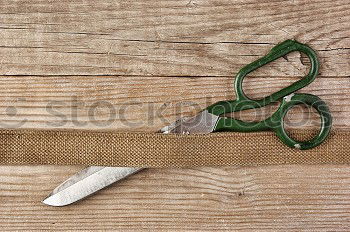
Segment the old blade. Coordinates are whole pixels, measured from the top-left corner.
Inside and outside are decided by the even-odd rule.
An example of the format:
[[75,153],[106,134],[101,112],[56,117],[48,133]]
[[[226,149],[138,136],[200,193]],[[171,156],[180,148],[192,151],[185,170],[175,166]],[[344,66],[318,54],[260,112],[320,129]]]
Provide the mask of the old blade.
[[[53,206],[64,206],[73,203],[90,195],[111,184],[129,176],[143,169],[141,168],[113,167],[91,166],[81,171],[68,179],[56,188],[47,198],[43,200],[43,203]],[[168,133],[179,133],[183,134],[202,133],[210,133],[214,130],[219,117],[210,113],[206,109],[193,117],[185,118],[176,121],[172,124],[161,129],[159,132],[167,134]]]
[[216,126],[219,119],[219,116],[210,113],[206,110],[204,110],[193,117],[183,118],[180,119],[176,121],[172,124],[163,128],[159,131],[165,134],[171,133],[182,134],[205,134],[210,133],[214,131]]
[[116,167],[111,167],[91,166],[79,172],[68,179],[60,185],[54,189],[52,193],[45,199],[44,198],[43,203],[48,205],[55,206],[63,206],[71,204],[88,196],[104,188],[141,170],[143,168]]

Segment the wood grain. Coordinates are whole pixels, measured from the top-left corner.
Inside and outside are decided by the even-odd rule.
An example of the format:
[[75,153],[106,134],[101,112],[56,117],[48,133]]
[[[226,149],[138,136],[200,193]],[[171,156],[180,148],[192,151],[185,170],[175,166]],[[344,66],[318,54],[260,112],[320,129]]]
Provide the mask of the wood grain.
[[[1,5],[0,61],[2,65],[0,75],[35,75],[77,75],[116,75],[203,76],[232,76],[233,71],[263,55],[274,45],[286,39],[294,38],[309,44],[317,50],[323,65],[322,76],[350,76],[349,66],[350,44],[350,5],[347,0],[289,1],[270,1],[266,3],[259,1],[235,1],[231,0],[209,1],[205,0],[193,1],[135,1],[117,2],[110,0],[103,0],[98,2],[74,0],[52,1],[31,0],[9,1],[2,0]],[[278,62],[275,67],[255,75],[294,75],[294,66],[300,62],[300,56],[296,56],[288,62]],[[305,56],[302,60],[306,62]]]
[[[284,40],[293,38],[310,45],[317,51],[321,64],[320,74],[316,81],[301,91],[317,95],[327,102],[334,117],[334,128],[349,129],[350,99],[350,5],[348,0],[281,1],[231,0],[142,1],[80,0],[45,1],[39,0],[0,0],[0,127],[57,128],[154,131],[181,116],[192,114],[218,100],[235,99],[232,84],[235,75],[241,67],[265,54],[276,44]],[[157,169],[144,171],[100,192],[92,197],[69,207],[53,208],[39,203],[56,185],[83,167],[69,166],[1,166],[0,171],[0,230],[7,230],[159,230],[172,231],[176,230],[311,231],[349,231],[350,168],[346,166],[320,166],[292,165],[291,166],[227,167],[188,169]],[[247,94],[254,98],[263,97],[301,78],[310,64],[303,54],[293,53],[252,73],[244,84]],[[249,111],[233,116],[247,120],[260,120],[273,112],[277,105],[255,112]],[[297,108],[290,117],[297,120],[304,119],[305,112]],[[304,126],[317,126],[317,116],[311,114]],[[115,109],[115,117],[108,121]]]
[[78,230],[83,229],[116,230],[198,230],[202,231],[225,230],[263,230],[267,231],[284,230],[298,231],[302,230],[325,231],[333,230],[346,231],[350,230],[349,218],[350,170],[348,166],[280,166],[237,168],[232,167],[185,169],[148,169],[106,189],[93,196],[74,205],[61,208],[53,208],[40,203],[47,193],[67,177],[81,168],[73,166],[67,167],[42,166],[38,167],[2,167],[0,178],[1,185],[0,212],[1,225],[4,229],[9,228],[16,230],[27,229],[35,229]]
[[[0,103],[0,122],[3,127],[14,128],[19,126],[29,128],[63,128],[86,129],[144,131],[151,132],[171,123],[181,116],[187,116],[195,114],[207,106],[221,100],[235,99],[233,87],[234,77],[206,77],[184,78],[176,77],[116,76],[0,76],[0,88],[5,90],[0,92],[0,99],[7,99]],[[299,92],[315,94],[327,102],[334,118],[334,128],[341,129],[346,129],[350,127],[349,113],[350,83],[347,77],[324,77],[320,76],[315,82]],[[300,77],[279,77],[274,78],[266,77],[247,78],[244,88],[249,97],[258,99],[270,94],[297,81]],[[275,112],[277,105],[237,113],[235,117],[243,120],[258,121],[263,119]],[[289,118],[295,121],[309,123],[318,122],[318,114],[309,114],[301,109],[293,110]]]

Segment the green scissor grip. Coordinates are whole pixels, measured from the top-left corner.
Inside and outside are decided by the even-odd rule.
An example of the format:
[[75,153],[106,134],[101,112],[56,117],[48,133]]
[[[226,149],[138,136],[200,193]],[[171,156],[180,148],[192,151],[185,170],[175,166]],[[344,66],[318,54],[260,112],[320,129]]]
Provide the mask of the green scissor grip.
[[[317,146],[325,140],[330,131],[332,123],[332,118],[326,103],[316,96],[309,94],[293,93],[306,86],[312,82],[318,74],[319,64],[316,54],[310,47],[293,40],[286,40],[276,46],[265,56],[249,64],[240,70],[236,77],[234,85],[236,96],[236,100],[232,101],[221,101],[207,107],[208,112],[216,115],[249,109],[258,108],[262,107],[279,100],[283,98],[283,101],[277,111],[269,118],[259,122],[246,122],[230,118],[222,117],[218,120],[215,131],[234,131],[247,132],[269,130],[274,130],[276,134],[287,146],[302,149],[309,149]],[[307,75],[303,78],[295,82],[289,86],[266,97],[259,100],[255,100],[251,99],[244,94],[242,86],[243,80],[246,75],[262,66],[279,58],[293,51],[299,51],[307,55],[310,60],[311,67]],[[284,128],[284,118],[289,109],[298,104],[305,104],[314,107],[318,112],[321,118],[321,128],[318,135],[314,138],[308,141],[297,141],[289,137]]]
[[[290,147],[295,148],[302,149],[300,150],[310,149],[317,146],[323,142],[327,137],[330,131],[332,123],[332,118],[329,109],[325,102],[315,95],[307,94],[296,93],[285,97],[282,102],[277,111],[270,117],[262,121],[258,122],[247,122],[231,118],[225,117],[221,117],[218,121],[216,126],[215,131],[227,131],[244,132],[263,131],[270,130],[274,131],[283,143]],[[312,139],[308,141],[299,141],[295,140],[288,135],[284,128],[284,119],[289,109],[298,104],[305,104],[310,106],[316,109],[320,116],[321,122],[320,130],[317,136]]]
[[[318,74],[319,64],[316,53],[308,46],[293,40],[287,40],[273,47],[270,52],[265,56],[247,65],[240,70],[236,76],[234,84],[234,88],[236,95],[236,100],[228,101],[221,101],[207,107],[207,110],[214,115],[219,115],[227,113],[249,109],[262,107],[277,101],[283,97],[288,95],[306,86],[312,82]],[[293,51],[299,51],[307,55],[310,60],[311,64],[310,70],[306,76],[287,87],[268,96],[258,100],[253,100],[246,96],[242,87],[244,77],[255,70],[279,58],[284,56]]]

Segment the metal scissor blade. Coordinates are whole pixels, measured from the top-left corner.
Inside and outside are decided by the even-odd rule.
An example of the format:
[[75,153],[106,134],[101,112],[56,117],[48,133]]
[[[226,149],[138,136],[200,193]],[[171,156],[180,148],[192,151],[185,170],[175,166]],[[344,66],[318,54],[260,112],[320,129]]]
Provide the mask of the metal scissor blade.
[[163,128],[159,131],[165,134],[171,133],[180,134],[205,134],[213,132],[220,117],[216,115],[210,113],[206,110],[205,110],[192,117],[184,118],[182,118],[176,121],[172,124]]
[[[68,179],[54,190],[43,202],[48,205],[55,206],[64,206],[75,202],[90,195],[111,184],[129,176],[138,171],[142,170],[142,168],[112,167],[92,166],[81,171]],[[205,110],[193,117],[186,118],[182,118],[170,125],[162,128],[159,132],[167,134],[168,133],[179,133],[183,134],[202,133],[209,133],[213,131],[219,118],[218,116],[212,114]]]
[[54,189],[52,193],[45,199],[43,201],[45,204],[53,206],[64,206],[73,203],[86,197],[94,193],[111,184],[127,177],[141,170],[142,168],[115,167],[91,166],[79,172],[68,179],[60,185]]

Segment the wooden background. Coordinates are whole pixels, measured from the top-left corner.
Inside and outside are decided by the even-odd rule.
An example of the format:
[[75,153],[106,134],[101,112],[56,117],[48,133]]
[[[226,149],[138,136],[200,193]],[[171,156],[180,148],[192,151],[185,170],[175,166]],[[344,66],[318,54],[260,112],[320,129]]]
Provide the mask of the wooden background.
[[[310,45],[317,51],[322,65],[319,78],[303,91],[318,95],[329,104],[334,117],[334,128],[349,129],[350,97],[350,2],[346,0],[285,1],[229,0],[144,1],[80,0],[47,1],[43,0],[0,0],[0,126],[8,128],[66,128],[103,130],[154,131],[183,115],[190,115],[215,101],[235,98],[232,86],[235,73],[244,65],[267,53],[271,47],[284,40],[293,38]],[[69,166],[1,166],[0,171],[0,230],[68,229],[133,230],[143,229],[182,230],[310,230],[315,231],[350,230],[350,167],[343,165],[325,165],[319,166],[285,165],[283,166],[202,168],[190,169],[149,169],[118,183],[77,204],[62,208],[55,208],[43,205],[40,201],[58,184],[83,167]],[[304,76],[309,64],[306,57],[298,53],[293,53],[251,74],[244,84],[247,94],[255,98],[267,95]],[[308,126],[317,126],[317,115],[307,118],[301,109],[291,112],[291,118]],[[234,116],[247,120],[260,120],[273,112],[270,107],[258,112],[246,112]]]

